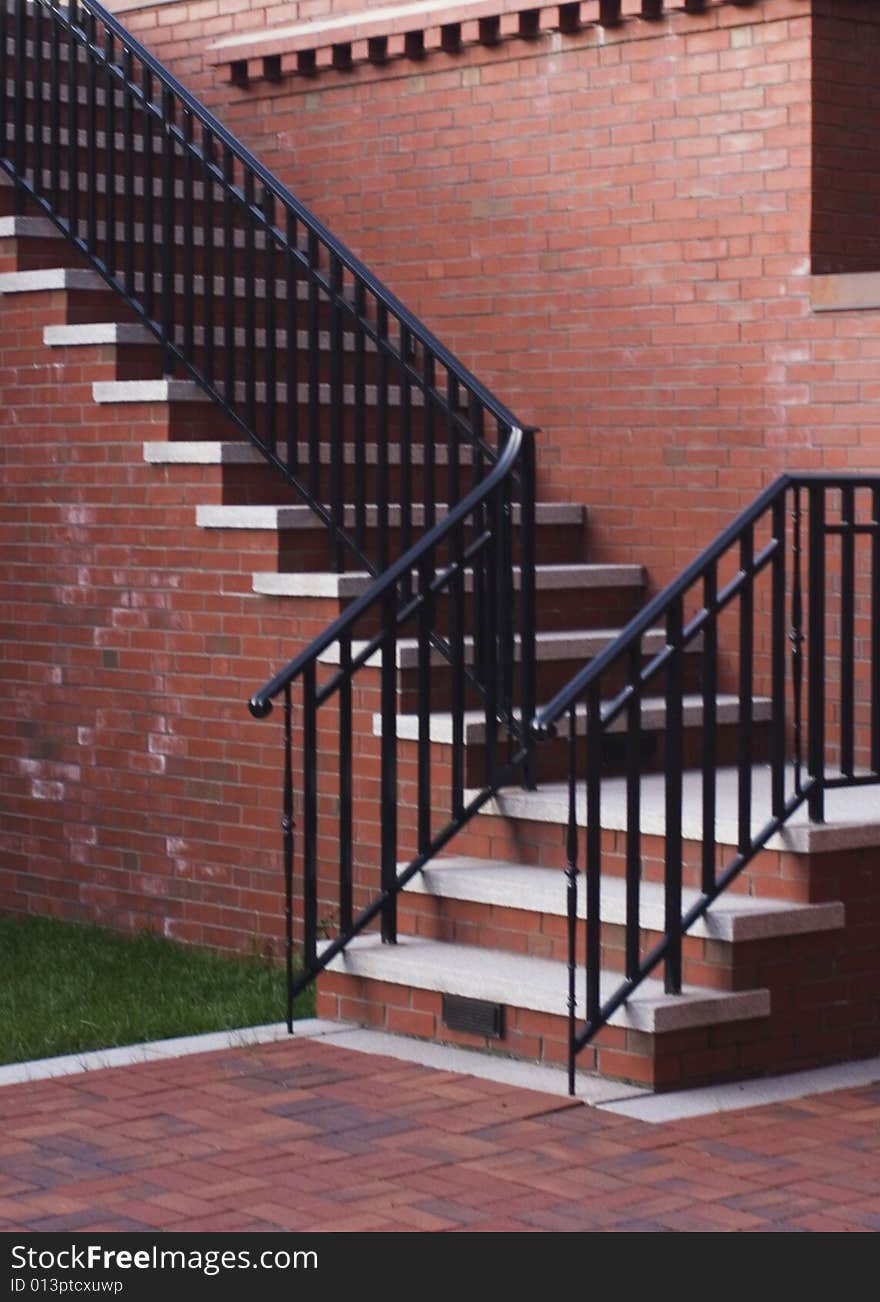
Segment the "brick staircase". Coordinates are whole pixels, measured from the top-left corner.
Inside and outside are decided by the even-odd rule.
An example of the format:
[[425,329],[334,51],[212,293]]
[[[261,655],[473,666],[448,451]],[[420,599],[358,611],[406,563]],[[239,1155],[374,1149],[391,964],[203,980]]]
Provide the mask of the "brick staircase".
[[[247,284],[259,285],[263,302],[292,283],[275,281],[267,244],[238,231],[205,238],[206,194],[174,163],[174,192],[196,199],[194,226],[141,210],[148,187],[136,184],[135,226],[141,237],[156,223],[158,252],[151,267],[140,243],[133,255],[133,293],[154,282],[162,299],[161,247],[168,234],[188,250],[194,289],[213,279],[211,266],[250,267],[220,301],[177,307],[171,338],[200,356],[233,342],[248,361],[222,395],[235,410],[223,412],[195,380],[168,365],[166,348],[53,223],[0,187],[0,321],[7,396],[35,365],[76,378],[90,398],[79,419],[139,447],[157,501],[174,501],[188,566],[199,557],[207,608],[230,574],[261,655],[260,626],[270,627],[283,658],[356,607],[376,580],[370,569],[329,566],[326,525],[241,430],[240,410],[273,424],[297,407],[297,458],[273,440],[283,462],[308,461],[316,484],[335,474],[339,519],[381,571],[455,506],[452,471],[480,477],[482,454],[472,444],[439,442],[429,458],[407,428],[418,402],[382,374],[381,349],[339,317],[331,300],[314,301],[306,278],[295,282],[309,321],[285,333],[249,317]],[[499,709],[497,738],[482,706],[455,678],[482,662],[480,612],[486,574],[470,560],[461,570],[460,664],[411,627],[371,650],[382,612],[367,608],[349,641],[331,640],[313,658],[320,686],[359,657],[353,729],[355,816],[369,803],[357,780],[374,778],[393,714],[396,822],[407,883],[397,900],[396,945],[373,929],[352,937],[318,977],[318,1014],[549,1063],[569,1062],[571,936],[580,955],[588,947],[586,897],[571,903],[573,799],[579,825],[587,813],[568,778],[571,755],[587,736],[588,705],[573,709],[574,746],[565,729],[538,747],[537,790],[485,783],[511,728]],[[810,821],[803,806],[759,846],[732,884],[683,940],[681,992],[650,976],[620,1005],[578,1059],[578,1068],[665,1089],[865,1056],[880,1050],[880,806],[871,787],[828,791],[825,823]],[[548,701],[612,646],[645,600],[646,575],[640,565],[592,563],[582,507],[538,500],[535,509],[535,664],[538,705]],[[681,647],[682,867],[684,912],[702,898],[703,790],[700,767],[709,731],[717,772],[716,853],[722,867],[742,846],[741,744],[748,727],[752,827],[771,819],[771,694],[754,690],[744,724],[742,690],[713,691],[714,722],[707,722],[702,636]],[[667,893],[669,669],[639,696],[638,765],[641,791],[639,933],[645,951],[660,943],[668,927]],[[628,716],[622,714],[604,737],[600,842],[605,861],[600,894],[602,1000],[617,988],[627,965]],[[481,804],[442,850],[410,872],[422,842],[420,800],[426,765],[433,782],[431,814],[438,815],[448,782]],[[314,857],[317,881],[311,903],[333,945],[338,810],[327,811],[315,792],[324,840]],[[288,389],[269,368],[268,329],[278,349],[309,351],[309,374]],[[511,589],[521,606],[523,507],[511,501]],[[669,631],[660,623],[642,635],[635,666],[643,670],[669,647]],[[110,208],[104,181],[94,230],[105,243],[111,227],[121,245],[131,228]],[[438,628],[453,643],[454,596],[437,588]],[[362,863],[353,883],[354,906],[368,907],[376,889]],[[385,838],[370,831],[354,851],[367,864],[385,853]],[[42,353],[14,351],[15,335],[40,326]],[[604,700],[610,703],[631,681],[612,667]],[[308,756],[293,775],[307,785],[297,814],[308,821]],[[510,659],[523,661],[523,634],[511,632]],[[343,408],[333,437],[326,433],[339,394]],[[90,147],[84,137],[77,155],[88,177]],[[187,283],[172,266],[178,300],[186,299]],[[431,573],[439,573],[448,554],[431,555]],[[258,677],[266,658],[249,661],[249,674]],[[107,136],[96,134],[94,148],[107,154]],[[246,841],[235,852],[243,866],[251,849]],[[430,679],[430,709],[423,707],[426,674]],[[173,548],[161,563],[173,571]],[[40,124],[27,131],[31,150]]]

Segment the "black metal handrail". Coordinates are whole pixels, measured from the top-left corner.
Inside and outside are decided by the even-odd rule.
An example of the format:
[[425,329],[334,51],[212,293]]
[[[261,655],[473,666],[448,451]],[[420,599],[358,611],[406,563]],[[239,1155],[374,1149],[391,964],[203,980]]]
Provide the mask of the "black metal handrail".
[[[583,669],[534,718],[535,733],[546,737],[568,732],[567,855],[569,1087],[574,1093],[576,1056],[661,962],[668,994],[682,991],[682,937],[804,803],[812,821],[823,821],[827,789],[880,783],[880,476],[784,475],[767,488],[691,565],[632,620],[613,643]],[[642,716],[645,688],[661,679],[665,729],[664,752],[652,762],[663,778],[663,840],[664,923],[660,940],[643,954],[640,897],[644,830],[642,812],[647,767]],[[613,824],[625,834],[625,972],[611,993],[600,989],[603,794],[607,798],[609,735],[615,729],[624,772],[619,779],[626,816]],[[688,759],[685,749],[685,653],[699,655],[700,753],[689,762],[699,775],[701,857],[696,901],[684,910],[683,800]],[[737,731],[734,756],[735,852],[719,869],[718,802],[718,782],[723,763],[718,734],[718,690],[725,671],[720,654],[734,647],[727,672],[736,685]],[[586,887],[585,1018],[577,1020],[579,834],[584,825]],[[755,789],[755,763],[760,754],[760,719],[754,690],[763,683],[769,693],[768,750],[769,802],[764,818]],[[642,639],[659,624],[665,629],[665,645],[645,663]],[[731,636],[720,636],[722,617],[732,622]],[[828,759],[831,745],[837,747],[837,770]],[[786,643],[792,648],[790,674],[786,669]]]
[[[179,372],[196,382],[326,525],[333,569],[356,566],[378,575],[437,519],[438,480],[450,506],[459,500],[467,472],[478,482],[518,423],[457,358],[96,0],[71,0],[65,8],[48,0],[4,0],[0,7],[0,166],[14,181],[19,211],[28,198],[63,231],[162,344],[166,373]],[[388,524],[394,476],[397,529]],[[415,493],[414,468],[420,462],[421,493]]]
[[[321,634],[251,698],[250,711],[260,719],[271,712],[274,699],[284,700],[283,856],[286,899],[287,1017],[291,1031],[294,997],[379,916],[382,940],[392,944],[397,939],[397,897],[406,885],[505,784],[521,776],[530,781],[531,730],[528,725],[534,703],[533,650],[522,652],[519,676],[515,671],[514,571],[515,527],[512,487],[517,466],[523,483],[532,482],[533,432],[514,428],[499,461],[478,485]],[[414,739],[415,826],[409,829],[409,848],[400,833],[397,693],[401,631],[413,625],[418,725]],[[380,731],[379,780],[357,806],[355,741],[362,746],[364,729],[355,725],[353,699],[377,664]],[[327,839],[338,843],[338,878],[331,888],[318,850],[321,791],[318,766],[332,756],[332,749],[318,744],[321,707],[335,711],[336,783],[329,784],[337,799]],[[303,865],[302,969],[294,975],[294,687],[301,688]],[[432,656],[438,648],[448,666],[448,708],[451,754],[448,785],[432,776],[432,696],[438,693]],[[469,712],[479,714],[484,731],[480,781],[469,769],[470,791],[466,791],[465,732]],[[525,587],[519,595],[522,646],[533,636],[534,616]],[[364,903],[356,908],[355,846],[365,846]],[[332,936],[319,948],[321,899],[333,910]],[[335,649],[339,668],[320,684],[316,676],[323,656]],[[525,565],[533,543],[522,528],[519,547]],[[472,627],[472,672],[465,652]],[[355,632],[365,627],[361,647],[354,649]],[[467,606],[467,578],[475,600]],[[378,632],[367,622],[378,614]]]

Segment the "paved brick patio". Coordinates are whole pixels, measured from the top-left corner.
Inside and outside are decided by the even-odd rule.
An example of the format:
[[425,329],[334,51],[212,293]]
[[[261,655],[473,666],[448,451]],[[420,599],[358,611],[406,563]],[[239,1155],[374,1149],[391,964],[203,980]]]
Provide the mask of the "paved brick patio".
[[318,1041],[296,1040],[5,1087],[0,1092],[0,1230],[211,1231],[527,1231],[873,1231],[880,1229],[880,1084],[744,1111],[658,1125],[638,1122],[547,1095],[338,1048]]

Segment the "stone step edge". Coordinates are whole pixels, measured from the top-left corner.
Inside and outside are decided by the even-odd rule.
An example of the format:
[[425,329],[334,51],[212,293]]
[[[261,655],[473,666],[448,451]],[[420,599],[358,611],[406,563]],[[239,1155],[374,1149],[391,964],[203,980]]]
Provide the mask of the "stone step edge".
[[[101,345],[159,345],[156,336],[145,326],[135,323],[105,322],[47,326],[44,330],[44,344],[49,347],[79,347]],[[347,353],[354,352],[355,334],[351,329],[343,328],[343,350]],[[322,329],[318,334],[319,351],[326,352],[330,350],[330,332]],[[193,338],[196,346],[203,346],[205,337],[204,326],[193,326]],[[276,346],[280,352],[286,347],[287,333],[283,328],[276,331]],[[305,349],[309,346],[308,330],[298,330],[297,335],[297,347]],[[222,325],[214,328],[215,347],[223,348],[225,331]],[[237,326],[234,331],[235,347],[244,347],[245,335],[243,327]],[[266,329],[260,328],[255,331],[255,341],[258,348],[266,347]],[[374,354],[376,350],[372,340],[365,338],[365,353]],[[183,337],[182,326],[175,327],[174,340],[181,344]]]
[[[0,273],[0,293],[36,292],[61,288],[101,288],[111,291],[112,287],[92,268],[59,267]],[[204,296],[205,278],[201,273],[193,276],[189,285],[185,284],[182,274],[174,274],[174,294],[177,299],[190,292],[198,298]],[[308,301],[310,286],[302,276],[296,279],[297,301]],[[245,298],[244,277],[237,273],[233,278],[232,294],[235,299]],[[253,297],[262,301],[266,296],[266,280],[262,276],[254,278]],[[281,278],[275,280],[275,302],[280,305],[286,301],[286,281]],[[225,290],[222,274],[214,273],[214,300],[223,298]],[[142,292],[145,284],[143,272],[139,271],[135,275],[135,292]],[[162,287],[161,272],[155,271],[153,277],[154,292],[160,295]],[[329,300],[319,288],[318,293],[318,307],[323,308],[329,307]],[[97,283],[81,284],[77,278],[90,277]],[[352,301],[351,296],[344,291],[343,298]]]
[[[263,454],[250,443],[229,441],[186,441],[165,440],[143,443],[143,457],[147,463],[155,465],[186,465],[261,464],[265,462]],[[364,446],[365,461],[369,468],[378,464],[378,444],[371,442]],[[395,442],[388,445],[388,464],[393,467],[401,464],[401,446]],[[424,465],[424,450],[419,442],[410,449],[410,465],[419,466]],[[356,464],[356,450],[353,443],[347,441],[343,446],[343,463],[350,466]],[[445,467],[448,463],[448,452],[446,444],[435,447],[435,467]],[[319,460],[322,465],[330,465],[331,449],[323,439],[319,445]],[[473,459],[471,446],[459,447],[459,464],[470,465]],[[306,442],[297,444],[301,464],[305,461],[310,451]],[[287,442],[278,442],[277,453],[283,460],[287,455]]]
[[[768,840],[765,850],[803,855],[880,848],[880,814],[871,821],[865,818],[864,787],[827,791],[825,823],[811,823],[803,806],[783,828]],[[568,794],[563,782],[544,783],[536,792],[510,788],[501,792],[480,809],[478,817],[546,823],[566,827],[568,814]],[[716,839],[720,847],[735,847],[737,840],[736,785],[737,769],[725,765],[717,771]],[[642,783],[641,827],[643,836],[664,836],[665,816],[661,774],[645,774]],[[685,770],[682,807],[684,840],[699,844],[702,840],[702,807],[699,769]],[[603,778],[601,812],[603,830],[626,831],[625,778]],[[756,763],[753,767],[753,828],[757,830],[769,820],[769,765]],[[579,784],[578,800],[579,826],[585,826],[585,799],[583,783]],[[478,793],[464,791],[465,801]]]
[[[540,631],[536,633],[537,660],[547,663],[574,660],[581,661],[595,657],[620,635],[621,629],[583,629]],[[396,641],[396,667],[403,670],[417,668],[419,661],[419,644],[417,638],[403,637]],[[667,645],[664,630],[656,628],[647,631],[642,638],[642,651],[645,656],[655,655]],[[317,657],[321,663],[338,666],[341,662],[340,643],[335,642]],[[475,640],[472,634],[464,637],[465,664],[473,664]],[[443,667],[449,663],[440,651],[433,647],[428,662],[433,666]],[[351,645],[351,654],[356,657],[364,651],[369,643],[365,640],[354,640]],[[698,654],[702,646],[702,637],[696,637],[685,649],[686,654]],[[521,636],[517,632],[514,636],[514,662],[521,663]],[[376,651],[365,663],[365,667],[381,667],[382,651]]]
[[[97,404],[113,404],[211,402],[210,396],[191,379],[164,379],[97,381],[92,385],[93,399]],[[364,406],[377,407],[379,403],[378,385],[367,383],[364,387]],[[332,403],[331,384],[323,381],[318,384],[318,401],[324,407]],[[297,383],[297,405],[306,405],[310,399],[310,387],[307,381]],[[399,408],[401,400],[400,386],[388,385],[387,402],[389,407]],[[353,407],[356,401],[354,384],[346,382],[343,386],[343,404]],[[265,405],[268,387],[263,380],[255,384],[255,400],[258,405]],[[287,383],[277,383],[275,397],[278,405],[285,405],[288,398]],[[246,399],[246,386],[241,380],[235,383],[235,400],[242,404]],[[410,395],[412,408],[421,408],[424,404],[423,394],[413,390]],[[219,383],[215,386],[222,393],[223,385]]]
[[[665,698],[644,696],[642,700],[641,726],[643,731],[658,731],[664,728],[666,715]],[[467,746],[485,744],[485,714],[479,710],[464,711],[463,744]],[[446,710],[430,714],[430,742],[440,744],[452,745],[452,714]],[[716,698],[718,726],[737,724],[739,717],[739,699],[737,695],[720,693]],[[687,693],[683,697],[683,722],[685,728],[698,727],[703,721],[703,698],[701,694]],[[417,714],[403,713],[396,716],[397,729],[396,734],[399,740],[417,741],[419,736],[419,719]],[[770,719],[772,701],[768,698],[753,698],[753,719],[757,724]],[[579,707],[576,716],[576,736],[586,736],[586,707]],[[612,733],[622,733],[626,727],[626,714],[618,717],[608,730]],[[382,715],[376,712],[373,716],[373,736],[382,736]],[[567,736],[567,729],[560,724],[559,737]],[[555,818],[540,821],[557,821]]]
[[[567,916],[566,881],[562,870],[460,856],[432,860],[408,885],[405,892],[562,917]],[[845,925],[845,906],[839,901],[808,905],[770,897],[759,897],[727,892],[712,905],[709,913],[691,927],[689,935],[732,943],[840,929]],[[601,882],[600,915],[603,922],[621,926],[626,924],[626,878],[604,874]],[[656,933],[665,930],[664,884],[645,880],[640,883],[640,926]],[[682,911],[686,911],[701,899],[701,892],[685,887],[682,892]],[[586,919],[586,897],[582,881],[578,896],[578,917]]]
[[[291,573],[274,571],[266,571],[253,574],[253,590],[264,595],[287,597],[319,597],[333,599],[355,598],[365,592],[375,580],[365,572],[352,572],[340,574],[324,571]],[[556,591],[626,587],[643,587],[645,582],[644,568],[638,565],[594,563],[536,565],[536,586],[538,590]],[[518,591],[521,581],[521,567],[514,567],[514,586]],[[467,570],[465,582],[466,591],[473,591],[472,570]]]
[[[468,946],[404,936],[394,945],[384,945],[376,934],[357,936],[327,967],[330,972],[491,1002],[562,1017],[567,1015],[567,968],[563,962]],[[666,995],[661,982],[648,977],[624,1005],[612,1015],[608,1024],[653,1035],[769,1016],[771,994],[765,989],[726,993],[687,984],[677,996]],[[603,972],[599,982],[603,1000],[609,998],[621,983],[620,973]]]
[[[266,530],[308,527],[325,527],[310,507],[304,504],[289,506],[272,506],[204,505],[196,507],[196,522],[199,527],[210,528]],[[536,525],[581,526],[585,509],[578,504],[538,502],[536,506]],[[424,509],[421,503],[413,503],[412,524],[420,526],[424,516]],[[373,503],[366,507],[367,527],[374,527],[379,508]],[[388,509],[389,523],[394,528],[399,518],[399,505],[391,504]],[[345,523],[355,524],[355,507],[349,503],[344,509]],[[447,513],[446,503],[437,503],[435,508],[439,519]],[[519,521],[519,507],[515,504],[513,510],[514,524]]]

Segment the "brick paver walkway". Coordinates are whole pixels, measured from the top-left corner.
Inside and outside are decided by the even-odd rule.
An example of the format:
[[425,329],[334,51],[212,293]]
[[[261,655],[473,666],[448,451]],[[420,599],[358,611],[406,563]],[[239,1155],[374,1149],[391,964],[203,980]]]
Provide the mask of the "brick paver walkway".
[[277,1231],[404,1230],[828,1231],[880,1229],[880,1084],[751,1110],[662,1125],[644,1124],[545,1095],[333,1047],[316,1041],[301,1040],[97,1072],[0,1089],[0,1230]]

